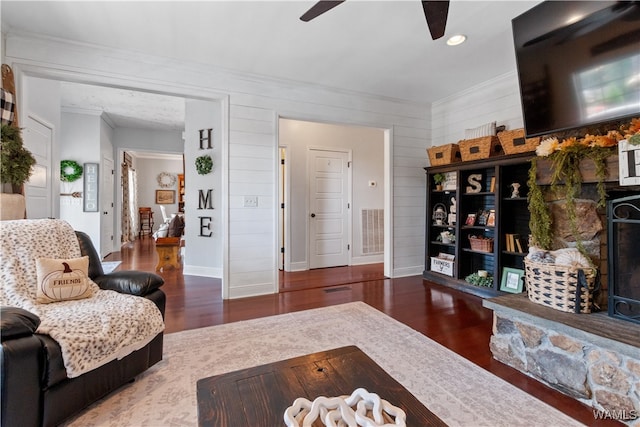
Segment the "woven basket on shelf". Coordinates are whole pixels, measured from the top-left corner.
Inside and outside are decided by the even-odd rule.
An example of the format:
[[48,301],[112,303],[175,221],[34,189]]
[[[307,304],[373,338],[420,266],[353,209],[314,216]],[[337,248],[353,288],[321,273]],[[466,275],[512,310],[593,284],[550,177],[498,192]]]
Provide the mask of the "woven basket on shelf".
[[525,259],[525,281],[529,299],[533,302],[566,312],[575,313],[590,313],[593,306],[594,294],[598,291],[599,287],[597,270],[593,268],[581,268],[544,263],[540,263]]
[[431,166],[445,165],[453,163],[460,162],[461,160],[460,148],[458,144],[447,144],[443,145],[429,148],[427,150]]
[[476,236],[469,236],[470,245],[472,250],[486,252],[493,252],[493,248],[494,240],[491,238],[480,238]]
[[460,148],[462,159],[462,161],[467,161],[485,159],[494,156],[503,154],[498,137],[494,136],[486,136],[483,137],[459,141]]
[[529,152],[535,151],[539,144],[541,138],[538,137],[534,138],[525,138],[524,128],[504,131],[497,134],[501,145],[506,155],[508,155]]

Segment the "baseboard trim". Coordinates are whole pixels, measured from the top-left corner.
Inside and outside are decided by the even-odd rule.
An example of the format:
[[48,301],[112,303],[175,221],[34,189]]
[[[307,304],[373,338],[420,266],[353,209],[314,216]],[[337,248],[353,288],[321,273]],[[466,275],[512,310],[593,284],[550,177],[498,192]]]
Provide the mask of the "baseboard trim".
[[301,262],[291,262],[290,265],[290,270],[288,270],[292,272],[299,271],[305,271],[309,269],[308,267],[308,263],[305,261]]
[[424,268],[424,266],[416,266],[412,267],[408,267],[395,269],[393,271],[393,278],[412,276],[418,275],[422,275]]
[[205,267],[188,265],[183,265],[183,275],[192,275],[197,276],[217,278],[222,279],[222,269],[220,268]]
[[376,255],[353,257],[352,257],[351,261],[351,265],[362,265],[379,263],[383,263],[384,261],[384,254],[376,254]]
[[255,296],[270,294],[274,293],[274,288],[273,283],[264,283],[260,284],[255,284],[244,286],[239,286],[235,287],[231,286],[229,289],[229,299],[241,298]]

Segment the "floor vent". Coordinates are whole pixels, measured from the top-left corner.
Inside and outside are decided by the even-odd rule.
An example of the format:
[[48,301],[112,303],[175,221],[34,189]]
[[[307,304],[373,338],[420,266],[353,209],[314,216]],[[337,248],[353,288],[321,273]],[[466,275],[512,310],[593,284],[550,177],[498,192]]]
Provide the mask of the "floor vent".
[[342,291],[351,290],[351,287],[347,286],[342,286],[340,287],[334,287],[326,289],[324,289],[324,292],[327,293],[338,292]]
[[374,254],[382,254],[384,251],[384,209],[362,209],[362,253],[367,255]]

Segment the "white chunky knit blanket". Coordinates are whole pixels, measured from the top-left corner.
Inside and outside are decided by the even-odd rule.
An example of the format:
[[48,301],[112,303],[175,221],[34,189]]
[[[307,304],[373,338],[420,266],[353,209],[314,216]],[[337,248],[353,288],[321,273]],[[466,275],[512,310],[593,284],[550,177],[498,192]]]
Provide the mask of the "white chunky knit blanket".
[[78,240],[72,227],[64,221],[44,219],[34,220],[0,221],[0,305],[19,307],[36,314],[42,321],[36,332],[49,335],[60,344],[65,367],[69,378],[77,377],[112,360],[121,358],[145,346],[160,332],[165,329],[161,313],[153,302],[145,298],[102,290],[92,281],[93,296],[87,299],[41,304],[36,303],[36,289],[37,283],[36,258],[77,258],[81,256]]

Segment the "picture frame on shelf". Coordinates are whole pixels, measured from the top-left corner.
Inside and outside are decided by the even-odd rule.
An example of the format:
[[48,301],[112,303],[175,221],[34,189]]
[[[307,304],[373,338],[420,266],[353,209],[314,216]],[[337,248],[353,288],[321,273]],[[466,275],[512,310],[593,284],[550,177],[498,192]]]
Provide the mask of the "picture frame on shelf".
[[519,293],[523,292],[524,284],[524,278],[525,274],[524,270],[513,268],[508,267],[504,267],[502,273],[500,291],[504,292],[515,293]]
[[490,209],[489,212],[486,225],[489,226],[494,227],[495,225],[495,211],[494,209]]
[[470,226],[474,226],[476,221],[476,214],[474,213],[470,213],[469,215],[468,213],[465,223],[465,225]]
[[489,212],[485,210],[481,210],[477,215],[477,224],[481,226],[487,226],[488,222]]
[[457,177],[456,172],[448,172],[444,173],[444,182],[442,183],[442,187],[443,191],[455,191],[457,187]]
[[175,204],[175,190],[156,190],[156,204]]

